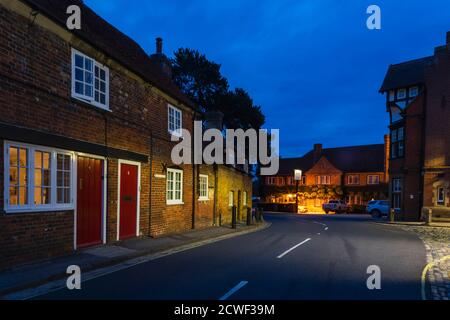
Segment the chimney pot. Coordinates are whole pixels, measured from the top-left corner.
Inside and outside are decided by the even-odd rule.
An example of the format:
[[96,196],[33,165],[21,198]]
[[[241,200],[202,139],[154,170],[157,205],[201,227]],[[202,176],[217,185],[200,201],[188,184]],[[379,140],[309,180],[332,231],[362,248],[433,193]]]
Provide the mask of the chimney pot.
[[313,158],[314,163],[317,163],[320,159],[322,155],[323,144],[314,144],[313,155],[314,160]]
[[156,53],[158,54],[162,54],[163,39],[161,37],[157,37],[156,40]]

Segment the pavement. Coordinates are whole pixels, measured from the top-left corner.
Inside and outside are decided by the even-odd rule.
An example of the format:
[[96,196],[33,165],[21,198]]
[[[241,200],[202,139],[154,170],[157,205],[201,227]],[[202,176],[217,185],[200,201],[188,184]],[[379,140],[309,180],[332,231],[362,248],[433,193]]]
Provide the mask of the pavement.
[[[264,219],[272,225],[262,230],[162,256],[157,259],[145,259],[128,261],[121,265],[105,268],[99,271],[83,272],[81,290],[67,290],[64,282],[53,282],[31,291],[5,297],[10,299],[31,298],[39,300],[59,300],[64,299],[90,300],[94,299],[181,300],[371,300],[421,300],[421,274],[427,263],[425,245],[417,235],[402,229],[376,223],[367,215],[344,215],[322,216],[283,214],[266,214]],[[367,282],[372,283],[374,266],[380,272],[380,289],[369,289]]]
[[104,245],[78,251],[74,254],[36,262],[24,265],[0,272],[0,298],[16,295],[19,292],[34,292],[32,288],[66,278],[68,266],[77,265],[84,272],[99,270],[135,259],[153,259],[185,250],[198,246],[259,230],[271,225],[266,223],[261,223],[256,225],[248,226],[244,224],[238,224],[236,229],[225,226],[190,231],[182,234],[178,234],[157,238],[137,238],[128,240],[112,245]]

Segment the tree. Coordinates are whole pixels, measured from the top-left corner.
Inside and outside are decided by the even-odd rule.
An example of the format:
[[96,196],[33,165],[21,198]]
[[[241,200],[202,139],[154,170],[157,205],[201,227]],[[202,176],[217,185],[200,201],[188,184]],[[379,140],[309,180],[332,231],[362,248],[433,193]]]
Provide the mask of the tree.
[[244,89],[238,88],[230,91],[228,81],[220,72],[221,65],[208,60],[205,55],[201,54],[196,50],[180,48],[174,54],[174,59],[172,59],[173,69],[173,77],[174,81],[179,87],[192,101],[196,103],[203,112],[212,111],[221,111],[224,115],[224,124],[226,128],[233,129],[240,128],[244,129],[253,128],[258,129],[262,127],[265,122],[265,117],[262,112],[260,106],[255,106],[251,97]]
[[222,76],[220,72],[221,65],[210,61],[196,50],[180,48],[174,54],[174,59],[172,59],[173,71],[173,80],[178,86],[189,98],[195,102],[202,111],[217,110],[218,99],[226,94],[229,87],[227,79]]

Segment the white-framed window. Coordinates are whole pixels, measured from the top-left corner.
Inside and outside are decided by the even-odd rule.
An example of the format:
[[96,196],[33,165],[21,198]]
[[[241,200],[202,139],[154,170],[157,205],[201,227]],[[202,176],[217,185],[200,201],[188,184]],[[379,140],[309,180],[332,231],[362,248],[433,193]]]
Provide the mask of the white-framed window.
[[402,99],[406,98],[407,90],[405,89],[399,89],[397,92],[397,99]]
[[169,104],[168,107],[168,130],[171,135],[180,136],[182,135],[182,111],[179,109]]
[[378,175],[368,175],[367,178],[367,184],[370,185],[375,185],[380,183],[380,176]]
[[348,175],[347,178],[347,184],[350,185],[358,185],[360,182],[360,176],[358,175]]
[[325,175],[321,175],[323,176],[316,176],[316,184],[319,185],[327,185],[331,184],[331,176]]
[[444,187],[441,187],[437,188],[437,205],[438,205],[442,206],[445,205],[445,189]]
[[202,201],[209,200],[208,187],[208,175],[199,175],[199,200]]
[[409,97],[414,98],[412,97],[417,97],[419,93],[419,89],[418,86],[414,86],[416,87],[411,87],[409,90]]
[[33,211],[56,210],[69,210],[74,208],[73,197],[74,199],[74,173],[73,171],[75,158],[73,153],[71,152],[45,147],[12,142],[5,142],[4,150],[5,176],[4,182],[5,190],[5,211],[8,213]]
[[234,205],[234,191],[229,191],[229,207],[233,207]]
[[72,97],[76,98],[100,108],[107,110],[109,110],[109,68],[101,64],[95,60],[80,52],[72,48]]
[[248,204],[248,196],[247,191],[243,191],[243,206],[247,206]]
[[390,91],[389,92],[389,101],[391,102],[395,100],[395,92],[396,91],[392,90]]
[[183,170],[169,168],[167,171],[167,205],[183,204]]
[[392,201],[393,207],[395,209],[401,209],[402,201],[402,179],[400,178],[395,178],[393,179],[392,180],[392,194],[393,192],[392,199],[393,197]]

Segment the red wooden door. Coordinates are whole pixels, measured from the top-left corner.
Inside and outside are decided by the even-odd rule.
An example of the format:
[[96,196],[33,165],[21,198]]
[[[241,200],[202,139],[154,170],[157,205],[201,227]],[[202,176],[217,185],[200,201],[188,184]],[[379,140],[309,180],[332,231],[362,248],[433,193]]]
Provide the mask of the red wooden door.
[[84,157],[78,157],[77,164],[77,247],[83,247],[92,246],[102,243],[102,205],[103,199],[102,195],[103,177],[103,160]]
[[138,165],[121,164],[120,189],[120,227],[119,238],[124,239],[137,236],[137,218],[138,184]]

